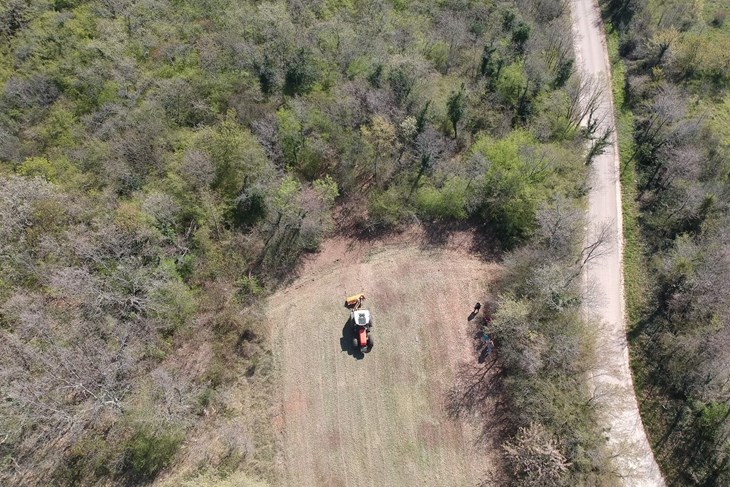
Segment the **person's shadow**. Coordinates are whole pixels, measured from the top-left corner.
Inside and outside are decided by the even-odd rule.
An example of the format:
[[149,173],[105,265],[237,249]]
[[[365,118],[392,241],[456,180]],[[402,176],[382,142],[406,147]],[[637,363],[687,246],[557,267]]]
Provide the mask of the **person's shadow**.
[[478,314],[479,313],[477,310],[473,310],[469,315],[467,319],[468,321],[472,321]]
[[344,325],[342,329],[342,335],[340,339],[340,343],[342,351],[347,353],[352,356],[357,360],[360,360],[364,358],[364,355],[358,348],[354,346],[353,341],[356,337],[354,331],[354,326],[352,325],[351,318],[348,318]]
[[493,346],[489,345],[489,346],[485,345],[483,349],[481,351],[478,358],[478,364],[482,364],[486,362],[488,357],[490,357],[493,351]]

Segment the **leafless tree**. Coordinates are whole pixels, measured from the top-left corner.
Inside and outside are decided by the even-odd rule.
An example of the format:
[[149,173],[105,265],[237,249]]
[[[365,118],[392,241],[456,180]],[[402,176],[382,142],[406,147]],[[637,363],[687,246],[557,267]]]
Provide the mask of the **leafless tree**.
[[544,239],[546,247],[552,252],[557,252],[559,256],[567,257],[575,248],[583,221],[583,212],[571,201],[563,197],[558,197],[549,204],[545,204],[538,210],[537,217],[539,231],[542,238]]
[[15,106],[19,108],[30,108],[35,106],[44,107],[48,106],[54,102],[59,95],[59,91],[54,81],[47,76],[42,74],[35,74],[27,78],[17,76],[12,77],[6,81],[4,89],[5,97]]
[[564,16],[569,10],[569,0],[520,0],[517,2],[520,7],[521,11],[528,13],[535,17],[540,23],[547,23],[553,20]]
[[694,145],[669,146],[660,150],[658,157],[659,161],[665,161],[662,165],[662,169],[657,173],[656,180],[656,184],[662,188],[666,188],[670,186],[677,180],[697,180],[701,175],[705,160],[705,156],[702,149]]
[[19,162],[20,156],[20,140],[6,129],[0,126],[0,160],[15,162]]
[[643,105],[641,112],[642,116],[639,121],[635,135],[637,144],[633,157],[639,156],[640,162],[648,166],[653,166],[654,170],[648,178],[649,185],[661,170],[661,161],[657,161],[657,152],[667,144],[674,143],[677,139],[678,134],[686,130],[681,126],[686,114],[685,102],[678,89],[667,85],[660,89],[657,95]]
[[416,136],[414,152],[414,158],[417,163],[417,167],[418,171],[415,179],[408,196],[409,200],[424,174],[436,167],[448,151],[451,145],[440,133],[429,127],[421,133]]
[[571,464],[560,449],[558,442],[542,424],[534,422],[527,427],[520,428],[518,435],[511,441],[504,444],[503,449],[516,477],[520,479],[521,485],[538,487],[557,486],[563,485]]
[[449,12],[443,16],[439,21],[438,29],[439,37],[445,40],[448,45],[448,50],[446,62],[444,68],[444,74],[447,74],[453,65],[457,62],[457,58],[463,49],[464,45],[469,39],[466,22],[464,18]]
[[591,262],[605,255],[613,249],[613,243],[615,240],[615,223],[611,221],[604,221],[590,228],[586,236],[586,244],[580,252],[580,256],[576,263],[582,268]]
[[215,168],[209,154],[201,150],[189,149],[183,156],[181,167],[181,174],[191,185],[197,189],[202,189],[210,186],[214,180],[215,176]]

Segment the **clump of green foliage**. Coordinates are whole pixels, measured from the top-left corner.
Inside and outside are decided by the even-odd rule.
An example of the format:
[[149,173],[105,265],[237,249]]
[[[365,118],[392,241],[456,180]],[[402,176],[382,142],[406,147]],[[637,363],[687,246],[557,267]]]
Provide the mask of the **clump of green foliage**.
[[157,432],[146,431],[142,429],[138,431],[128,440],[124,450],[124,463],[125,473],[135,479],[142,481],[151,479],[170,462],[179,447],[184,436],[178,431],[169,428],[163,431]]

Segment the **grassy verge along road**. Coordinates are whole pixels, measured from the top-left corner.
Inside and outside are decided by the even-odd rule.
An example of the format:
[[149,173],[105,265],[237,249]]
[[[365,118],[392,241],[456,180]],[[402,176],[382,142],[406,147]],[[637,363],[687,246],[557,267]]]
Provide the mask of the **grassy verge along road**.
[[[445,396],[454,383],[460,364],[475,361],[467,319],[474,301],[484,296],[484,291],[498,269],[459,249],[423,250],[411,244],[373,246],[337,239],[326,242],[322,251],[306,265],[299,279],[270,298],[267,309],[281,380],[281,410],[276,423],[281,443],[280,465],[282,485],[313,486],[472,486],[485,479],[494,465],[490,447],[478,439],[477,421],[449,419]],[[374,350],[364,356],[353,355],[346,323],[349,313],[343,306],[344,296],[364,291],[374,319]]]

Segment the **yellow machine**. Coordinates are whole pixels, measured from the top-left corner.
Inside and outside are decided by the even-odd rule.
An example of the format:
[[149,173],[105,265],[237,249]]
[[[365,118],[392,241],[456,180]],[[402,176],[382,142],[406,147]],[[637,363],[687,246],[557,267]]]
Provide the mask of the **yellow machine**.
[[365,296],[362,292],[358,294],[345,298],[345,307],[352,310],[359,309],[362,305],[363,301],[365,300]]

